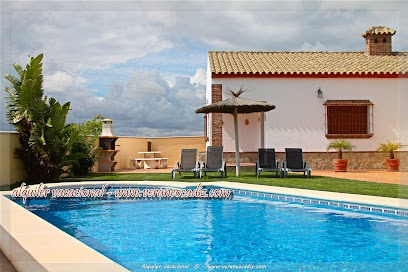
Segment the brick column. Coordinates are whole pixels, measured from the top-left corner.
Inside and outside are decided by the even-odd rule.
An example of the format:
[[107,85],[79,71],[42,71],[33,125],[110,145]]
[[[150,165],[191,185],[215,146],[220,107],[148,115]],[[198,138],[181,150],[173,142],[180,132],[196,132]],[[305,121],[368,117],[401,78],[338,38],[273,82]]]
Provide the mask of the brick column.
[[[214,146],[221,146],[222,144],[222,114],[220,113],[211,113],[212,117],[212,124],[211,122],[212,134],[211,136],[212,140],[211,145]],[[211,104],[222,100],[222,84],[212,84]]]

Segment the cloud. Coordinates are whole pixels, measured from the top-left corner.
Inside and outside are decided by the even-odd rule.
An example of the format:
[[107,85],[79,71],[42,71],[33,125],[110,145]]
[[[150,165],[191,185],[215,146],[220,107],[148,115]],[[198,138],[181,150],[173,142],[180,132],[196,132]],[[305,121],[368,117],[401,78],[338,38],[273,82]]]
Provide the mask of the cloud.
[[190,82],[193,84],[204,85],[204,86],[206,85],[207,75],[205,70],[203,69],[197,69],[196,72],[192,78],[191,76]]
[[[71,103],[70,122],[81,122],[99,114],[114,119],[114,132],[119,135],[154,136],[185,135],[202,135],[202,116],[195,114],[194,110],[202,105],[205,99],[207,54],[209,50],[314,51],[364,51],[364,41],[360,34],[373,25],[383,25],[396,29],[397,33],[393,39],[393,50],[408,50],[408,3],[404,1],[209,1],[204,4],[194,1],[10,1],[2,2],[1,15],[2,19],[0,75],[13,72],[12,63],[18,63],[25,66],[28,55],[34,56],[44,52],[44,86],[46,94]],[[1,95],[0,115],[5,116],[4,91]],[[1,119],[0,128],[8,126]]]
[[[78,10],[68,10],[56,7],[57,11],[49,10],[32,12],[24,10],[16,10],[11,17],[11,32],[23,35],[14,35],[12,43],[17,44],[22,52],[31,54],[41,48],[46,55],[62,66],[77,69],[91,68],[96,69],[102,69],[118,63],[145,56],[147,54],[161,51],[172,46],[172,42],[159,36],[162,31],[156,31],[165,24],[138,10],[118,10],[114,11],[104,10],[81,10],[81,2],[78,2]],[[161,16],[159,11],[156,17]],[[27,44],[27,40],[33,41]]]
[[[169,86],[159,71],[137,70],[128,78],[128,82],[124,85],[117,82],[113,83],[103,98],[94,96],[88,91],[84,90],[70,91],[72,113],[70,113],[70,120],[87,120],[98,114],[102,115],[113,120],[115,134],[123,136],[129,135],[142,136],[158,136],[197,135],[202,135],[202,116],[195,114],[194,110],[203,104],[205,93],[205,87],[201,85],[191,84],[189,77],[176,77],[174,86]],[[59,99],[65,99],[60,93]]]
[[[72,76],[65,72],[59,71],[56,72],[52,74],[44,75],[43,84],[45,89],[49,92],[59,92],[63,91],[68,88],[74,86],[75,82],[75,80]],[[83,83],[85,80],[78,78],[78,80],[79,80]]]
[[164,95],[166,86],[167,85],[164,79],[163,79],[158,71],[150,71],[140,70],[131,75],[122,95],[123,99],[127,99],[142,100],[140,101],[146,100],[152,97],[157,96]]
[[312,45],[307,42],[306,42],[296,51],[327,51],[327,47],[323,44],[318,41],[313,45]]

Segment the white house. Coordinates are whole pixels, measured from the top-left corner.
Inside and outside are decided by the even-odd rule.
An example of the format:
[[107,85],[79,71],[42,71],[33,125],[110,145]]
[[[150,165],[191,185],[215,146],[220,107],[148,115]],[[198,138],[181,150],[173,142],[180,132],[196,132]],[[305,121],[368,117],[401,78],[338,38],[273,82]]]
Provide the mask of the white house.
[[[228,97],[227,90],[237,91],[241,88],[248,90],[240,97],[265,101],[276,106],[271,112],[239,115],[240,152],[256,152],[259,147],[273,147],[278,151],[284,151],[284,147],[301,147],[306,152],[325,152],[329,142],[337,138],[348,139],[355,147],[354,151],[375,151],[381,143],[394,139],[408,146],[408,52],[392,52],[392,37],[397,31],[384,27],[372,27],[361,35],[365,40],[365,51],[357,52],[274,52],[210,51],[208,55],[207,88],[206,95],[207,103],[213,103]],[[234,152],[234,140],[233,117],[227,114],[210,114],[205,117],[208,145],[223,145],[226,152]]]

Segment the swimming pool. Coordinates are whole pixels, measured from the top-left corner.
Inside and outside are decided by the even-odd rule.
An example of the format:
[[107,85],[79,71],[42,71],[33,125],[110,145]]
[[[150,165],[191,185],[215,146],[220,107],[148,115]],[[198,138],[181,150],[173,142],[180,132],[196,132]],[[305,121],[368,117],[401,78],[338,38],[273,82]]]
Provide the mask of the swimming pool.
[[218,199],[212,200],[194,199],[175,199],[169,200],[120,198],[94,199],[46,199],[29,201],[26,207],[38,215],[117,262],[134,271],[156,267],[160,271],[170,267],[179,270],[211,271],[221,269],[281,271],[401,271],[407,265],[408,241],[408,220],[405,211],[402,215],[395,212],[390,216],[383,215],[394,211],[377,207],[359,206],[351,204],[271,194],[266,194],[235,190],[233,199]]

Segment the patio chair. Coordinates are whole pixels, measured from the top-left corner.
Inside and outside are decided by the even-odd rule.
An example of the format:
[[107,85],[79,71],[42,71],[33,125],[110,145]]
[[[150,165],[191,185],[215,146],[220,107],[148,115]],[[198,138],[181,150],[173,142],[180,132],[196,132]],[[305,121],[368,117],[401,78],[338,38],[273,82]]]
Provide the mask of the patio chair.
[[193,172],[194,176],[194,178],[198,178],[197,177],[201,178],[201,171],[200,166],[197,160],[197,149],[182,149],[181,152],[181,157],[180,162],[176,162],[172,171],[172,178],[174,179],[177,171],[180,175],[183,172]]
[[281,178],[282,176],[283,178],[283,172],[281,164],[281,162],[276,160],[275,148],[259,148],[258,151],[258,161],[256,161],[256,174],[257,178],[259,177],[261,172],[275,172],[277,176],[278,172]]
[[223,159],[223,146],[209,146],[207,147],[206,158],[206,162],[203,163],[201,169],[204,173],[205,176],[207,172],[219,172],[221,173],[221,177],[226,177],[227,175],[226,167],[226,163]]
[[288,172],[303,172],[304,176],[307,173],[308,178],[310,178],[312,169],[309,167],[309,163],[308,162],[303,160],[303,153],[301,148],[285,148],[285,153],[286,159],[283,164],[283,176],[286,177]]

